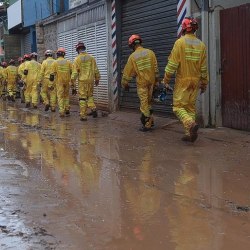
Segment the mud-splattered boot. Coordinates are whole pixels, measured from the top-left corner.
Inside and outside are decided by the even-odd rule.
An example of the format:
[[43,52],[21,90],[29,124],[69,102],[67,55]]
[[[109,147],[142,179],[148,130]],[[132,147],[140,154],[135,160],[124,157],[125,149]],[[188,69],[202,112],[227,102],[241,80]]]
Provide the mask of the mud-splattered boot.
[[190,129],[190,134],[191,142],[197,141],[196,140],[198,137],[198,132],[197,134],[199,127],[199,125],[198,124],[194,122],[191,126]]

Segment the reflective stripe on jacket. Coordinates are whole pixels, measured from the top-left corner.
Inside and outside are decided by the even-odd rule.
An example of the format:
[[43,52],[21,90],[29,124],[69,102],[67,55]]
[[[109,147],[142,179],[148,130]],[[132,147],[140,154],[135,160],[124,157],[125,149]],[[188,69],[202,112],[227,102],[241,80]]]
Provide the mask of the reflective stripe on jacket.
[[156,57],[153,51],[142,47],[140,46],[130,55],[127,63],[124,69],[122,80],[122,84],[123,86],[127,84],[133,78],[131,77],[136,77],[137,84],[142,86],[145,85],[151,84],[155,84],[159,77],[159,73],[157,61]]
[[206,48],[205,44],[201,41],[193,34],[186,34],[175,42],[174,46],[168,59],[168,63],[165,69],[166,75],[170,77],[176,72],[176,78],[179,79],[188,78],[192,77],[202,81],[203,83],[208,82],[208,75],[206,57]]

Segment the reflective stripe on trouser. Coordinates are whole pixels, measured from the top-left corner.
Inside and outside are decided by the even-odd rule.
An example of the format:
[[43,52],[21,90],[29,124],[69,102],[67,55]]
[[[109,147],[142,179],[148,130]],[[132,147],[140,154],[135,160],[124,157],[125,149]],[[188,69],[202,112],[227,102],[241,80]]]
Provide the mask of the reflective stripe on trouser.
[[8,82],[7,87],[7,91],[9,96],[15,96],[16,90],[16,86],[15,82]]
[[138,96],[140,100],[140,110],[144,115],[146,117],[150,117],[151,104],[152,98],[153,89],[154,85],[152,84],[144,86],[138,86],[137,84],[137,90]]
[[176,80],[175,89],[174,88],[173,99],[173,110],[176,115],[178,118],[182,123],[184,127],[186,135],[190,135],[190,129],[191,125],[195,122],[196,112],[196,101],[198,93],[199,87],[198,81],[199,80],[190,78],[188,79],[184,79],[186,80],[180,79]]
[[57,83],[56,87],[57,89],[57,96],[58,100],[59,112],[60,114],[64,114],[65,111],[70,109],[69,100],[69,83]]
[[53,108],[57,107],[56,106],[56,89],[55,87],[53,91],[52,89],[52,91],[48,89],[48,86],[50,82],[49,79],[44,79],[42,84],[41,91],[41,96],[45,105],[49,105]]
[[87,107],[88,107],[92,110],[96,110],[96,106],[94,102],[93,91],[93,82],[85,82],[79,81],[78,84],[79,101],[80,111],[80,115],[81,117],[85,117],[87,114]]

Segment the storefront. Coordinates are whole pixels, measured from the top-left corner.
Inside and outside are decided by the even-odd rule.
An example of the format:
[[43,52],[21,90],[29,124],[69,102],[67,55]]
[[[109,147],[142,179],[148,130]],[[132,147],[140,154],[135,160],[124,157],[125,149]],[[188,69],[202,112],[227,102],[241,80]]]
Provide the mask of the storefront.
[[[177,0],[159,0],[151,1],[129,0],[122,1],[120,0],[116,4],[118,11],[118,16],[117,20],[119,29],[118,32],[118,39],[121,40],[119,49],[120,53],[120,73],[123,69],[129,56],[132,51],[128,48],[128,39],[133,34],[139,34],[142,38],[144,47],[151,49],[155,52],[158,61],[161,79],[163,79],[165,66],[166,66],[168,56],[176,39],[177,29]],[[139,100],[137,96],[135,81],[131,85],[131,92],[123,92],[120,85],[120,107],[123,108],[139,109]],[[172,114],[172,95],[168,95],[167,103],[154,103],[154,110],[166,115]]]

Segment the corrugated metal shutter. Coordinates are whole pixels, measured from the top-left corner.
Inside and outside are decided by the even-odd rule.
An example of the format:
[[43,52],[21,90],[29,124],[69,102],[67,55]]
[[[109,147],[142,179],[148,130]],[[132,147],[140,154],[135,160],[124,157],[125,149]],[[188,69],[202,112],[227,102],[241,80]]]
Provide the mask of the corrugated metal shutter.
[[[99,70],[100,70],[101,78],[99,86],[94,88],[94,94],[95,102],[99,108],[109,110],[109,100],[108,73],[107,60],[108,56],[107,33],[107,27],[105,17],[104,4],[101,5],[78,14],[77,18],[77,22],[74,23],[78,26],[73,30],[67,31],[69,26],[72,28],[74,18],[71,18],[58,23],[58,46],[65,47],[67,53],[65,57],[73,62],[74,58],[78,55],[75,50],[75,46],[78,41],[83,41],[86,46],[87,52],[95,57]],[[75,101],[78,99],[75,97],[71,97],[71,100]]]
[[[147,0],[143,1],[139,0],[126,0],[122,2],[122,27],[121,32],[122,36],[121,53],[121,67],[124,68],[128,58],[132,51],[128,47],[128,39],[133,34],[140,34],[143,40],[143,46],[153,50],[156,54],[159,66],[161,80],[164,75],[164,71],[167,61],[167,56],[169,55],[175,40],[176,40],[177,24],[176,25],[177,19],[177,0]],[[136,91],[136,85],[135,82],[131,84],[132,87],[130,93],[120,91],[120,108],[139,108],[139,100]],[[164,114],[165,115],[172,115],[172,95],[170,95],[167,104],[154,104],[154,110]]]
[[28,54],[32,52],[31,50],[31,46],[32,36],[31,32],[29,33],[25,35],[24,34],[23,41],[23,48],[24,54]]
[[58,47],[63,47],[66,49],[66,53],[65,58],[71,61],[73,61],[77,54],[75,50],[75,46],[77,43],[78,39],[77,30],[73,30],[69,32],[65,32],[58,35]]

